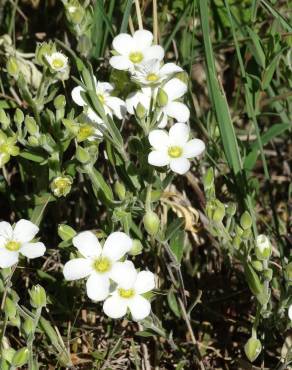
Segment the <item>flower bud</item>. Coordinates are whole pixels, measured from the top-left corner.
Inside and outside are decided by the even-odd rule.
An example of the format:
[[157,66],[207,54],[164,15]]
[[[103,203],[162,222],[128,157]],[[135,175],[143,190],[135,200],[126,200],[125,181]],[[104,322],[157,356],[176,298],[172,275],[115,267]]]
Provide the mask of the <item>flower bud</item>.
[[263,271],[263,276],[264,276],[266,280],[271,281],[273,276],[273,270],[270,268],[267,269]]
[[262,262],[257,260],[253,260],[252,262],[251,260],[251,263],[253,267],[255,270],[260,272],[263,271],[263,266]]
[[14,120],[16,124],[21,124],[24,120],[24,115],[22,111],[18,108],[17,108],[14,115]]
[[32,318],[28,317],[27,317],[23,323],[22,328],[27,337],[28,337],[33,333],[34,329],[34,322]]
[[8,115],[6,113],[4,109],[0,109],[0,122],[2,126],[2,127],[4,130],[7,129],[10,124],[10,119]]
[[236,235],[233,239],[232,243],[235,249],[239,249],[240,245],[242,240],[241,240],[240,236]]
[[39,138],[34,136],[30,136],[29,135],[28,140],[29,145],[35,147],[39,145]]
[[230,216],[234,216],[236,212],[236,204],[233,202],[229,202],[226,209],[226,213]]
[[17,79],[20,71],[18,63],[16,58],[14,57],[9,57],[9,59],[7,61],[6,67],[8,74],[16,79]]
[[12,363],[13,367],[20,367],[26,364],[28,360],[29,352],[29,350],[25,347],[24,347],[17,351],[16,351],[12,359]]
[[148,234],[152,236],[156,235],[158,233],[160,226],[160,221],[158,215],[152,211],[147,211],[143,218],[143,220],[144,226]]
[[131,250],[129,252],[130,255],[135,256],[141,254],[141,253],[143,249],[142,243],[138,239],[134,239],[133,242]]
[[54,105],[55,109],[63,109],[66,105],[66,100],[64,95],[58,95],[54,100]]
[[35,308],[41,308],[46,306],[46,293],[43,287],[39,285],[35,285],[37,286],[33,286],[31,290],[29,291],[30,297],[30,301],[31,305]]
[[246,355],[250,362],[254,362],[260,353],[262,349],[261,341],[256,338],[251,337],[246,343],[244,347],[244,350]]
[[12,300],[8,297],[6,297],[4,309],[5,313],[8,317],[10,319],[14,318],[16,315],[17,309],[16,311],[16,306],[13,300]]
[[146,110],[144,106],[140,103],[138,103],[138,104],[135,111],[136,111],[136,113],[137,117],[141,120],[142,119],[146,116]]
[[66,17],[67,15],[68,20],[72,22],[73,24],[78,25],[82,22],[83,19],[85,14],[85,10],[80,6],[69,5],[66,10],[67,10]]
[[250,229],[252,225],[252,219],[250,215],[246,210],[242,215],[240,219],[240,223],[241,227],[245,230]]
[[205,190],[208,190],[214,187],[214,171],[212,167],[210,167],[205,174],[203,180]]
[[260,235],[258,235],[256,239],[256,245],[255,249],[256,255],[259,260],[267,260],[271,256],[272,250],[271,244],[269,239],[266,235],[262,234]]
[[55,197],[60,197],[64,196],[64,197],[70,193],[72,184],[73,182],[72,178],[69,176],[58,176],[60,177],[56,177],[51,183],[51,189]]
[[214,209],[212,217],[213,221],[218,222],[222,222],[223,219],[225,215],[225,207],[223,203],[222,203],[218,200],[216,200],[215,205],[215,209]]
[[291,262],[287,264],[285,268],[285,275],[287,280],[292,281],[292,262]]
[[78,146],[76,150],[76,157],[78,161],[84,164],[90,161],[90,156],[87,150],[80,146]]
[[116,181],[114,185],[114,191],[121,201],[123,201],[125,198],[126,193],[126,189],[123,183],[118,181]]
[[159,88],[157,96],[157,105],[161,108],[167,105],[168,101],[168,96],[166,92],[161,88]]
[[65,224],[60,224],[58,227],[58,234],[60,238],[64,241],[66,241],[70,240],[76,235],[76,231],[71,227]]
[[30,116],[27,115],[25,118],[25,125],[30,135],[34,136],[39,133],[39,129],[37,124],[34,118]]

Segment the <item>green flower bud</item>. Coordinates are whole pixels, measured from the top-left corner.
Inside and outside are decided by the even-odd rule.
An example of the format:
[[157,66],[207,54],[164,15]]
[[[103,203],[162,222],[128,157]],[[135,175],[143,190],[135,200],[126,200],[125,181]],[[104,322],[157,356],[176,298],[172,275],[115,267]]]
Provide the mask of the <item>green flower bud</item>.
[[84,163],[88,163],[90,160],[90,156],[87,150],[80,146],[78,146],[76,150],[76,157],[78,161],[84,164]]
[[222,203],[218,200],[216,200],[215,204],[215,208],[213,212],[212,219],[213,221],[218,222],[222,222],[223,219],[225,215],[225,207],[223,203]]
[[138,104],[135,111],[137,116],[140,120],[144,118],[146,115],[146,110],[144,106],[140,103],[138,103]]
[[29,135],[28,140],[29,145],[34,147],[39,146],[40,142],[39,143],[39,138],[34,136],[30,136]]
[[166,92],[161,88],[159,88],[157,96],[157,103],[158,107],[162,107],[161,108],[167,105],[168,101],[168,96]]
[[126,193],[126,189],[123,183],[118,181],[116,181],[114,185],[114,191],[117,196],[118,196],[121,201],[123,201],[125,198]]
[[160,226],[160,220],[157,214],[152,211],[147,211],[143,218],[143,220],[144,226],[148,234],[152,236],[156,235],[158,233]]
[[24,120],[24,115],[22,111],[18,108],[17,108],[14,115],[14,120],[16,124],[22,124],[22,123]]
[[133,242],[131,250],[129,252],[130,255],[135,256],[141,254],[143,249],[142,243],[138,239],[134,239]]
[[64,95],[58,95],[54,100],[54,106],[56,110],[65,108],[66,104],[66,100]]
[[245,276],[250,289],[252,293],[256,296],[263,292],[263,288],[259,278],[257,274],[249,263],[245,263],[244,268]]
[[43,287],[39,285],[35,285],[37,286],[33,286],[31,290],[29,291],[30,297],[30,301],[31,305],[35,308],[41,308],[46,306],[46,293]]
[[266,235],[262,234],[260,235],[258,235],[256,239],[256,244],[255,251],[256,255],[259,260],[267,260],[271,256],[272,250],[271,244],[269,239]]
[[262,348],[261,341],[256,338],[251,337],[246,343],[244,347],[244,350],[246,355],[250,362],[254,362],[261,352]]
[[287,279],[287,280],[292,281],[292,262],[291,262],[287,264],[285,268],[285,275]]
[[8,297],[6,297],[4,309],[5,313],[5,315],[7,315],[9,319],[11,319],[15,317],[17,312],[16,306],[13,300],[12,300]]
[[76,5],[76,6],[68,4],[70,5],[65,9],[67,10],[66,15],[68,20],[72,22],[73,24],[78,25],[82,22],[83,19],[85,14],[85,10],[80,6]]
[[64,241],[66,241],[70,240],[76,235],[76,231],[71,227],[65,224],[60,224],[58,227],[58,234],[60,238]]
[[73,182],[72,178],[69,176],[58,176],[60,177],[56,177],[51,183],[51,189],[55,197],[60,197],[64,196],[64,197],[70,193],[72,184]]
[[242,236],[243,232],[244,232],[242,228],[238,225],[236,225],[235,228],[235,232],[237,236]]
[[250,215],[246,210],[242,215],[240,219],[240,223],[241,227],[245,230],[250,229],[252,225],[252,219]]
[[236,204],[232,202],[229,202],[226,209],[226,213],[230,216],[234,216],[236,212]]
[[[3,360],[7,361],[10,365],[12,362],[13,357],[16,352],[13,348],[9,347],[8,348],[4,348],[4,345],[2,349]],[[3,369],[4,370],[11,370],[11,368],[12,367],[8,366]],[[0,358],[0,363],[2,366],[1,360]]]
[[12,359],[12,365],[15,367],[20,367],[26,364],[28,360],[29,352],[29,350],[25,347],[24,347],[17,351],[16,351]]
[[2,126],[2,127],[4,130],[8,128],[10,124],[10,119],[8,115],[6,113],[4,109],[0,109],[0,122]]
[[244,230],[241,236],[243,239],[249,239],[251,237],[252,233],[252,229],[248,229]]
[[32,318],[28,317],[27,317],[23,323],[22,328],[27,337],[28,337],[33,333],[34,329],[34,322]]
[[214,171],[212,167],[210,167],[205,174],[203,178],[203,182],[205,190],[208,190],[214,187]]
[[261,262],[257,260],[253,260],[252,262],[251,260],[251,263],[253,267],[255,270],[260,272],[263,271],[263,266],[262,262]]
[[233,239],[232,243],[235,249],[239,249],[240,245],[242,240],[241,240],[240,236],[236,235]]
[[269,281],[271,281],[273,276],[273,270],[270,268],[267,269],[263,271],[263,275],[265,278],[266,279]]
[[27,115],[25,118],[25,125],[30,135],[34,136],[39,133],[39,129],[37,124],[34,118],[30,116]]
[[7,61],[6,67],[8,74],[16,79],[17,79],[19,74],[20,70],[17,60],[15,57],[9,57],[9,59]]

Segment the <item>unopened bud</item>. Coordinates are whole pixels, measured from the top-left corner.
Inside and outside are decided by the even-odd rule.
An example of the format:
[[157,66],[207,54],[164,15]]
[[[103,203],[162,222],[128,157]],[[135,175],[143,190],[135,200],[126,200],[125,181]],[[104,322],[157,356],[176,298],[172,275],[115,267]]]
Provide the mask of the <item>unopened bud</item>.
[[215,207],[212,217],[213,221],[218,222],[222,222],[223,219],[225,215],[225,207],[223,203],[222,203],[218,200],[216,200]]
[[24,120],[24,115],[22,111],[18,108],[17,108],[14,115],[14,120],[16,124],[21,124]]
[[211,189],[214,185],[214,171],[212,167],[210,167],[205,174],[203,180],[205,190],[207,190]]
[[252,225],[252,219],[250,215],[246,210],[242,215],[240,219],[240,223],[241,227],[245,230],[250,229]]
[[4,130],[7,129],[10,123],[10,119],[8,115],[6,113],[4,109],[0,109],[0,122],[2,126],[2,127]]
[[114,190],[116,194],[122,202],[125,198],[126,192],[126,189],[123,183],[118,181],[116,181],[114,185]]
[[6,297],[4,309],[5,313],[8,317],[10,319],[14,318],[16,315],[17,309],[16,311],[16,306],[13,300],[8,297]]
[[141,254],[141,253],[143,249],[142,243],[138,239],[134,239],[133,242],[131,250],[129,252],[130,255],[135,256]]
[[156,235],[158,233],[160,226],[160,221],[158,215],[152,211],[147,211],[143,218],[143,220],[144,226],[148,234],[152,236]]
[[58,234],[60,238],[64,241],[66,241],[70,240],[76,235],[76,231],[71,227],[65,224],[60,224],[58,227]]
[[257,260],[253,260],[252,262],[251,260],[251,263],[253,267],[255,270],[260,272],[263,271],[263,266],[262,262]]
[[254,362],[261,352],[262,348],[261,341],[256,338],[251,337],[246,343],[244,347],[245,353],[250,362]]
[[70,193],[72,184],[73,182],[72,178],[69,176],[59,176],[54,179],[51,184],[51,189],[53,193],[56,197],[60,197],[64,196],[64,197]]
[[76,150],[76,157],[78,161],[84,164],[90,161],[90,156],[87,150],[80,146],[78,146]]
[[46,306],[46,293],[43,287],[39,285],[35,285],[37,286],[33,286],[31,290],[29,292],[30,296],[30,300],[31,304],[34,308],[41,308]]
[[16,351],[12,359],[12,363],[13,367],[20,367],[26,364],[28,360],[29,354],[29,350],[25,347],[24,347],[17,351]]
[[162,108],[163,107],[167,105],[168,101],[168,96],[166,92],[161,88],[159,88],[157,96],[157,105]]
[[30,135],[34,136],[39,133],[39,129],[37,124],[34,118],[30,116],[27,115],[25,118],[25,125]]
[[28,317],[27,317],[23,323],[22,328],[27,337],[28,337],[33,333],[34,329],[34,322],[32,318]]
[[269,268],[265,270],[264,269],[263,274],[266,280],[271,281],[273,276],[273,270],[270,268]]
[[287,264],[285,268],[285,273],[287,280],[292,281],[292,262],[291,262]]
[[234,216],[236,212],[236,204],[232,202],[231,202],[229,203],[228,204],[226,209],[226,213],[230,216]]
[[80,6],[69,5],[67,8],[67,16],[68,20],[75,24],[75,25],[79,25],[82,21],[84,17],[85,13],[84,9]]
[[6,68],[9,75],[15,78],[17,78],[19,74],[20,69],[18,63],[16,59],[17,58],[11,57],[7,60]]
[[54,105],[55,109],[63,109],[66,105],[66,100],[64,95],[58,95],[54,100]]
[[272,250],[271,244],[269,239],[266,235],[262,234],[260,235],[258,235],[256,239],[256,245],[255,250],[257,258],[261,260],[267,260],[271,256]]
[[136,114],[137,116],[140,120],[144,118],[146,114],[146,110],[144,106],[140,103],[138,103],[138,104],[135,111],[136,111]]

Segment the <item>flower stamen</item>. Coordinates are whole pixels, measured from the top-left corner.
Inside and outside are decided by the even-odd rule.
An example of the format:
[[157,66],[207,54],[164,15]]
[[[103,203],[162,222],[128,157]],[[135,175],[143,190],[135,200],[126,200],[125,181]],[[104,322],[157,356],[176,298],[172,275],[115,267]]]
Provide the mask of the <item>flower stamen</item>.
[[135,293],[134,289],[128,289],[128,290],[121,288],[118,289],[118,294],[123,298],[124,298],[128,299],[133,297],[135,294]]
[[129,54],[129,59],[130,59],[132,63],[140,63],[143,59],[144,58],[142,53],[140,52],[133,52]]
[[93,268],[99,273],[104,273],[110,270],[111,266],[111,263],[109,259],[105,257],[100,257],[94,261]]
[[172,146],[170,147],[169,147],[168,151],[168,155],[172,158],[177,158],[181,157],[181,156],[183,152],[182,148],[178,146]]
[[22,244],[16,241],[9,241],[5,246],[6,249],[10,251],[18,251],[20,249],[21,245]]

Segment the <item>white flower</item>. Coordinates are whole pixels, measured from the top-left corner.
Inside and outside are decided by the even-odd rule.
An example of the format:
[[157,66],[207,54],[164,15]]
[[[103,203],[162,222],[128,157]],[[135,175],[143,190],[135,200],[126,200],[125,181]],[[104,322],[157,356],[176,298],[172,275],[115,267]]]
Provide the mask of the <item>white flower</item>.
[[[98,98],[104,109],[106,115],[110,115],[112,117],[113,113],[117,118],[122,119],[126,112],[125,102],[121,99],[110,95],[114,89],[114,86],[109,83],[105,82],[100,82],[95,79],[95,85],[97,98]],[[85,91],[81,86],[77,86],[72,90],[71,95],[73,100],[77,105],[82,106],[86,108],[86,113],[90,120],[99,124],[104,124],[102,119],[97,115],[93,109],[88,106],[86,102],[80,94]]]
[[133,71],[134,67],[139,64],[146,61],[153,59],[162,60],[164,56],[164,50],[161,46],[157,45],[152,45],[153,39],[153,35],[150,31],[144,30],[137,30],[133,36],[125,33],[122,33],[115,37],[113,41],[113,45],[114,51],[118,54],[111,57],[109,62],[113,68],[120,70],[128,70]]
[[129,307],[133,320],[137,321],[142,320],[150,314],[151,308],[150,302],[141,295],[155,288],[154,274],[149,271],[143,271],[137,272],[132,262],[127,261],[116,270],[114,279],[117,284],[116,290],[112,293],[110,297],[106,299],[103,305],[103,309],[106,315],[115,319],[123,317],[127,312]]
[[164,166],[169,165],[172,171],[182,175],[190,169],[190,163],[189,159],[200,155],[205,150],[205,143],[199,139],[195,139],[189,140],[190,129],[185,123],[175,123],[170,129],[168,134],[165,130],[155,130],[151,131],[148,138],[150,143],[154,150],[148,154],[148,163],[155,166]]
[[137,66],[133,72],[132,77],[133,80],[140,84],[145,85],[151,86],[160,84],[170,76],[176,73],[183,71],[182,68],[173,63],[167,63],[162,66],[160,60],[154,59],[156,60],[150,60],[143,63]]
[[118,270],[125,262],[117,262],[132,248],[132,241],[129,236],[122,232],[114,232],[107,238],[103,247],[100,244],[94,233],[89,231],[83,231],[73,238],[73,245],[76,247],[83,257],[70,260],[65,264],[63,272],[66,280],[76,280],[88,277],[86,285],[87,293],[88,297],[95,301],[103,301],[109,294],[110,281],[115,273],[117,268]]
[[292,321],[292,303],[289,307],[288,312],[288,316],[291,321]]
[[29,259],[33,259],[44,255],[46,249],[43,243],[39,242],[30,242],[35,236],[38,233],[39,229],[36,225],[29,221],[24,219],[21,219],[15,224],[14,229],[8,222],[4,221],[0,222],[0,268],[7,268],[12,266],[18,262],[19,258],[19,254],[21,254]]
[[[167,82],[160,88],[165,92],[167,96],[167,100],[165,105],[161,108],[159,108],[159,112],[158,119],[159,123],[158,127],[162,128],[166,127],[167,123],[168,117],[174,118],[177,122],[188,122],[190,114],[188,107],[183,103],[176,100],[180,98],[187,92],[187,85],[183,82],[177,78],[173,78]],[[147,112],[149,112],[151,99],[152,98],[154,102],[153,107],[155,110],[156,104],[155,106],[157,96],[158,88],[144,87],[142,89],[132,93],[127,97],[126,102],[127,110],[130,114],[134,114],[134,111],[137,107],[138,103],[142,104]]]
[[68,63],[68,59],[63,53],[59,52],[55,52],[50,55],[46,55],[46,58],[52,70],[56,71],[57,72],[63,72],[67,69]]

